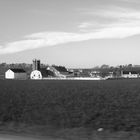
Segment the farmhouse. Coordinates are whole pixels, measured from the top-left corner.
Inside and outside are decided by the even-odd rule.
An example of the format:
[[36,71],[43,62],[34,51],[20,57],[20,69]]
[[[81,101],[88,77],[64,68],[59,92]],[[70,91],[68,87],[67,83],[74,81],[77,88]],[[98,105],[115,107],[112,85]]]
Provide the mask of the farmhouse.
[[121,73],[121,77],[126,78],[138,78],[139,76],[139,74],[135,71],[122,71]]
[[27,75],[25,71],[22,69],[10,69],[6,71],[5,74],[5,79],[27,79]]

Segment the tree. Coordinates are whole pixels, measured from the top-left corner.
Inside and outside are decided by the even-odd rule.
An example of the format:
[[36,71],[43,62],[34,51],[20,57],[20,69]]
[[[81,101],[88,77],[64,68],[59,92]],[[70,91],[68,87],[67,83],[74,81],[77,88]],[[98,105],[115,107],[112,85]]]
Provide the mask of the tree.
[[109,65],[103,64],[101,67],[101,69],[109,69]]

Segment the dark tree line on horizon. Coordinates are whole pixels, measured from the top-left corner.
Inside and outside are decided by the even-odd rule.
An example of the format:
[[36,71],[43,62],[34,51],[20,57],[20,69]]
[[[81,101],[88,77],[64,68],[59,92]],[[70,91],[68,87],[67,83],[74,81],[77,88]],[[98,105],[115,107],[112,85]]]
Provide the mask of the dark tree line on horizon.
[[[84,68],[82,69],[83,73],[85,73],[85,74],[90,72],[93,71],[99,71],[103,77],[107,75],[110,72],[112,72],[117,75],[118,73],[119,75],[122,70],[127,71],[137,71],[135,72],[140,73],[140,67],[139,65],[135,66],[134,64],[134,66],[131,64],[125,65],[115,66],[111,66],[104,64],[103,65],[94,67],[92,68]],[[15,63],[9,64],[5,63],[1,63],[0,66],[0,76],[4,75],[2,76],[4,76],[5,72],[6,71],[10,68],[20,68],[24,69],[27,73],[27,74],[31,74],[30,73],[32,70],[32,64],[22,63]],[[59,71],[63,71],[66,72],[67,70],[68,69],[64,66],[52,65],[54,67]],[[49,65],[43,64],[41,64],[41,67],[44,68],[48,66]],[[76,70],[81,70],[81,69],[76,68],[78,69]]]

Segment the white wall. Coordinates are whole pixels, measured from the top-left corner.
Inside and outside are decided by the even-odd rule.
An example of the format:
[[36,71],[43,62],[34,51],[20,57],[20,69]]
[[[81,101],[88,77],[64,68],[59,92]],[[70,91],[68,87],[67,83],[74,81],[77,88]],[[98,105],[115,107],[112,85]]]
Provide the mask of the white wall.
[[36,70],[32,71],[30,75],[30,79],[42,79],[42,75],[40,71]]
[[9,70],[5,72],[5,78],[8,79],[14,79],[14,72],[9,69]]
[[5,74],[5,79],[27,79],[27,74],[25,73],[15,73],[11,70],[10,69],[6,71]]
[[138,74],[134,74],[128,73],[130,74],[123,74],[122,77],[125,78],[138,78]]

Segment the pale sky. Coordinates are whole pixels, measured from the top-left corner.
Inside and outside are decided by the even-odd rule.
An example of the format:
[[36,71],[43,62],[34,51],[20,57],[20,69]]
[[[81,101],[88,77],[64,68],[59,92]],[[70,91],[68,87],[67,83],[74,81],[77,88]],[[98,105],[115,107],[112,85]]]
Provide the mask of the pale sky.
[[140,0],[0,0],[0,63],[4,62],[9,63],[32,63],[32,59],[36,58],[41,60],[42,63],[50,64],[62,65],[68,67],[74,67],[89,68],[98,65],[106,64],[115,66],[125,64],[140,64]]

